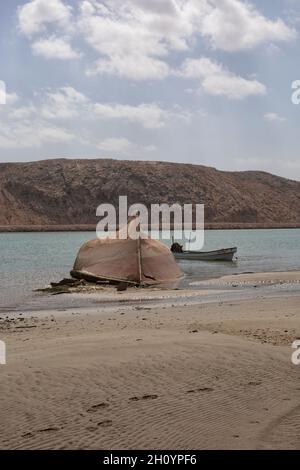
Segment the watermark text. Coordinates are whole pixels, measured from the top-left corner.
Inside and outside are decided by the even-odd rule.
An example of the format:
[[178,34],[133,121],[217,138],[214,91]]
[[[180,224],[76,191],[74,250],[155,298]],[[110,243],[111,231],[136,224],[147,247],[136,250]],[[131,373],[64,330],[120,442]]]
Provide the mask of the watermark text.
[[292,345],[292,348],[296,350],[292,353],[291,361],[292,360],[293,365],[300,365],[300,340],[295,340]]
[[6,346],[5,342],[0,340],[0,365],[5,365],[6,363]]
[[0,80],[0,105],[5,105],[6,103],[6,87],[5,82],[4,82]]
[[[151,204],[149,208],[143,204],[137,203],[128,207],[127,196],[119,196],[119,203],[117,209],[113,204],[107,203],[99,205],[95,214],[101,218],[97,225],[96,232],[98,238],[103,238],[103,232],[109,232],[109,237],[113,239],[143,239],[150,238],[155,239],[170,240],[172,234],[176,229],[176,236],[180,239],[188,240],[190,249],[193,245],[200,249],[204,246],[204,204],[185,204],[181,205],[176,203],[169,205],[165,203],[161,204]],[[128,219],[131,223],[127,226]]]
[[292,88],[294,91],[292,94],[291,99],[293,104],[298,105],[300,104],[300,80],[294,80],[292,84]]

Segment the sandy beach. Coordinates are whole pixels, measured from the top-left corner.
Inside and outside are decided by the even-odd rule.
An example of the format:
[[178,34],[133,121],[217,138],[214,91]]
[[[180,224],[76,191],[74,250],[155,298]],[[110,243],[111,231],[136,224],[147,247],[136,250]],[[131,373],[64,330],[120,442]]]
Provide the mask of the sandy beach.
[[292,342],[300,337],[300,272],[285,273],[248,274],[224,278],[204,283],[202,290],[182,291],[111,291],[97,294],[98,303],[92,308],[62,309],[54,311],[1,313],[0,318],[0,339],[6,342],[8,364],[0,366],[0,423],[0,448],[6,449],[295,449],[300,447],[300,367],[291,364]]

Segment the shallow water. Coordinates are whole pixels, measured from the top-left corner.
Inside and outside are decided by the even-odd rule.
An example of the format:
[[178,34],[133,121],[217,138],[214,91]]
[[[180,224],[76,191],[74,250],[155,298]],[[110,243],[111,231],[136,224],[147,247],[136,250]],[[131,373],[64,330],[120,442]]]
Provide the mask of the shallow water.
[[[77,251],[82,243],[94,237],[93,232],[52,232],[50,233],[0,233],[0,309],[7,310],[14,308],[42,308],[60,306],[72,302],[73,306],[82,305],[83,299],[69,300],[63,295],[51,297],[31,292],[36,288],[48,285],[50,281],[56,281],[68,276],[73,264]],[[223,275],[247,272],[285,271],[300,270],[300,229],[287,230],[233,230],[207,231],[205,235],[205,244],[202,250],[210,250],[233,246],[238,246],[237,261],[232,263],[224,262],[208,262],[180,261],[179,265],[186,276],[181,282],[181,287],[188,287],[191,281],[219,277]],[[175,234],[175,239],[180,240]],[[170,244],[169,240],[164,242]]]

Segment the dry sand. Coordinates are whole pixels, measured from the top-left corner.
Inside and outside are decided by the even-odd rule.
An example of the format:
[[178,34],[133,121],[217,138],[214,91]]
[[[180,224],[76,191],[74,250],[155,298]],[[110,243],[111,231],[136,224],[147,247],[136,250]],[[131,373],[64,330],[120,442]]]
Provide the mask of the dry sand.
[[[173,306],[148,304],[119,304],[109,309],[102,308],[101,303],[92,310],[82,309],[28,314],[0,315],[0,339],[5,340],[7,347],[7,364],[0,367],[0,423],[0,448],[5,449],[202,449],[295,449],[300,447],[300,367],[291,363],[291,343],[300,336],[299,294],[286,292],[276,297],[257,295],[257,289],[252,288],[256,298],[244,300],[219,300],[215,302]],[[299,283],[299,273],[281,274],[276,273],[276,282]],[[252,275],[251,282],[260,283],[269,282],[270,275]],[[248,278],[234,276],[234,280],[222,279],[222,283],[236,282],[243,284]],[[131,293],[118,293],[118,299],[125,298]],[[147,292],[141,294],[141,298],[151,295]]]

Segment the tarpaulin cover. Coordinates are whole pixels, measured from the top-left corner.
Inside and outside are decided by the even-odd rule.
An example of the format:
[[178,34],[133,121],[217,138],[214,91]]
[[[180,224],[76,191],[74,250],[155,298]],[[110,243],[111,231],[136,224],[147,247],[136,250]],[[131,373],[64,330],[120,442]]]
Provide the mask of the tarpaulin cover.
[[134,227],[129,225],[135,222],[131,220],[119,233],[126,231],[127,238],[123,239],[119,236],[115,239],[107,237],[93,240],[87,242],[80,248],[72,271],[71,272],[72,276],[85,278],[89,277],[104,280],[126,281],[141,284],[152,284],[175,280],[181,277],[182,274],[169,248],[157,240],[146,238],[131,239],[129,235]]

